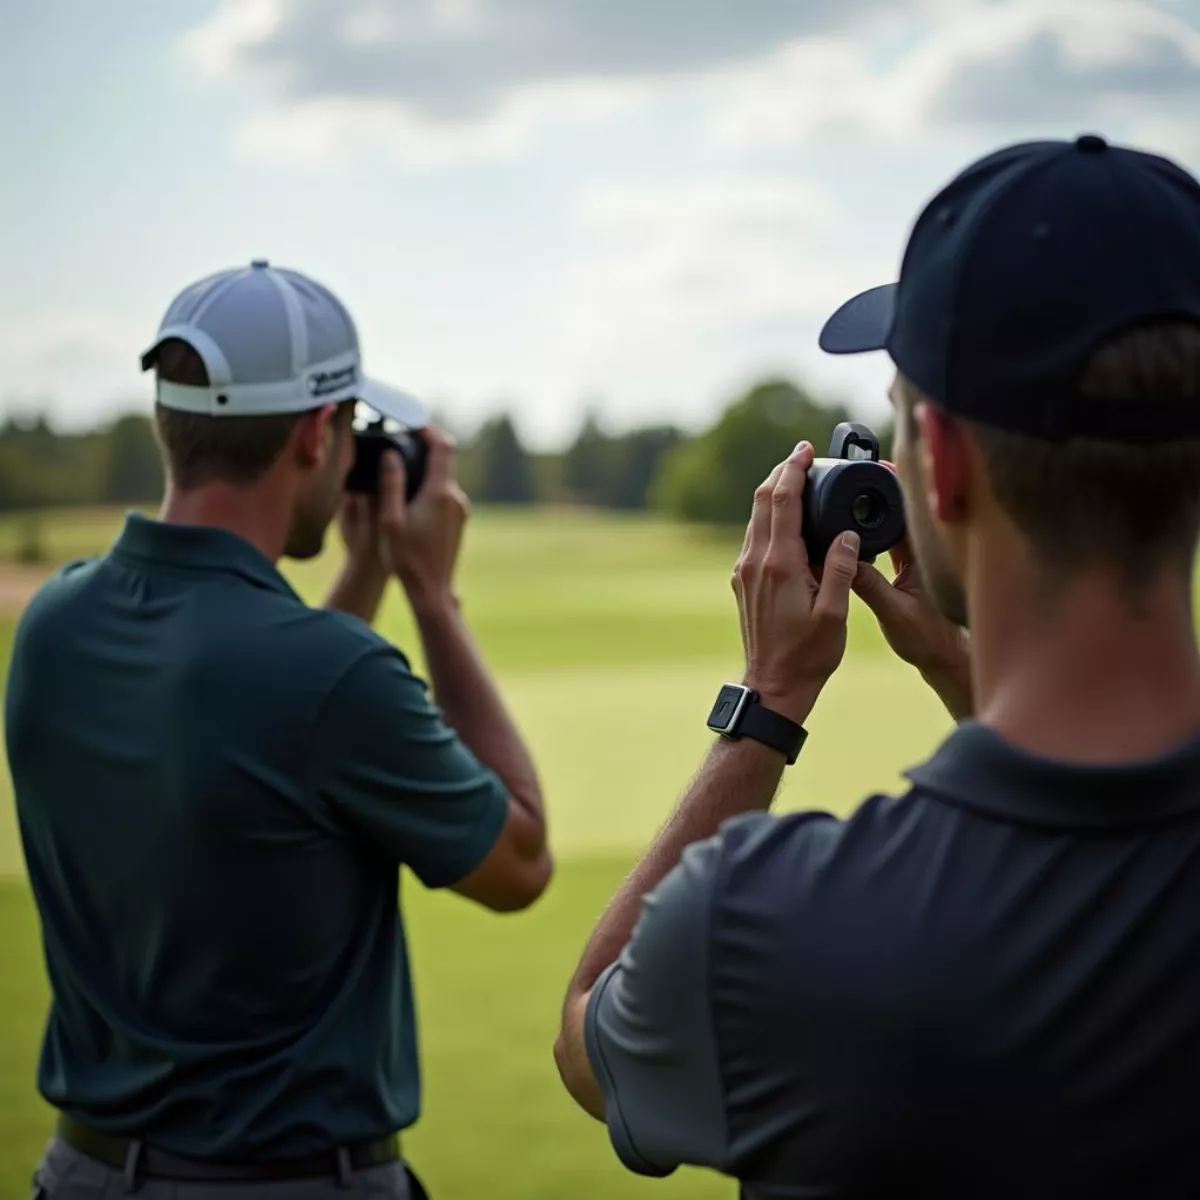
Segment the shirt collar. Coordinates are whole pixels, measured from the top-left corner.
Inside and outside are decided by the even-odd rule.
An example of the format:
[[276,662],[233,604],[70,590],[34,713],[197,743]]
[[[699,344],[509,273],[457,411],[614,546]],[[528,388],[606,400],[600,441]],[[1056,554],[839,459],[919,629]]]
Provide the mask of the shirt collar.
[[904,773],[920,790],[934,794],[937,798],[1011,821],[1070,828],[1115,828],[1142,825],[1200,812],[1200,737],[1161,757],[1117,766],[1083,766],[1038,758],[1014,748],[993,731],[972,721],[959,726],[928,761]]
[[150,564],[201,572],[237,575],[255,585],[298,599],[298,595],[272,562],[258,549],[239,535],[220,527],[176,524],[150,519],[133,511],[126,515],[125,524],[113,547],[113,554]]

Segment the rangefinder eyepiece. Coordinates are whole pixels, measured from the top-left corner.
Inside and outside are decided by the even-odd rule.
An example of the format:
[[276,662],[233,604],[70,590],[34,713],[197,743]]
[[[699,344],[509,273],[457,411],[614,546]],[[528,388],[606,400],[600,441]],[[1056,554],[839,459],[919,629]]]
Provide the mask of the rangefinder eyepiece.
[[374,495],[378,493],[382,456],[389,449],[397,451],[404,463],[406,483],[406,500],[412,502],[424,480],[428,448],[419,433],[410,431],[388,432],[382,418],[370,423],[365,429],[355,429],[355,460],[346,478],[345,490],[352,493]]
[[869,561],[901,541],[906,531],[901,491],[893,472],[879,460],[879,441],[866,425],[846,422],[835,427],[828,456],[815,459],[807,475],[803,503],[803,534],[810,562],[816,564],[823,562],[831,545],[843,533],[853,529],[861,539],[860,560]]

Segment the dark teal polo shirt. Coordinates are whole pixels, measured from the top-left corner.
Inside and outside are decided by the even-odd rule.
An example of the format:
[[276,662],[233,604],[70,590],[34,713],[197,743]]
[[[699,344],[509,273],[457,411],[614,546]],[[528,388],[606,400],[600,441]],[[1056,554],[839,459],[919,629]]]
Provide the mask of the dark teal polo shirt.
[[355,618],[306,606],[268,559],[235,534],[211,528],[169,526],[132,514],[114,547],[102,557],[68,565],[49,580],[26,610],[15,636],[6,701],[6,738],[24,853],[42,924],[52,1000],[39,1069],[39,1091],[49,1103],[100,1129],[196,1158],[289,1157],[406,1128],[419,1113],[419,1071],[409,966],[398,900],[398,868],[406,865],[428,888],[451,886],[475,869],[492,847],[507,817],[507,791],[445,724],[403,654]]

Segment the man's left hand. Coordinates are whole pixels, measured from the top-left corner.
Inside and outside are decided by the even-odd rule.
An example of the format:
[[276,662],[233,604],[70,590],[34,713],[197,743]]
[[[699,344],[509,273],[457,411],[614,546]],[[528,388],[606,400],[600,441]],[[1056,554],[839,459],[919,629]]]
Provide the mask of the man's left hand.
[[378,517],[378,501],[374,496],[358,493],[348,493],[343,497],[338,516],[338,525],[346,550],[346,566],[364,575],[376,573],[386,577],[387,571],[381,553]]
[[378,516],[379,501],[371,495],[347,493],[343,496],[338,516],[338,525],[346,551],[344,566],[324,606],[358,616],[369,624],[374,621],[389,575],[383,555]]

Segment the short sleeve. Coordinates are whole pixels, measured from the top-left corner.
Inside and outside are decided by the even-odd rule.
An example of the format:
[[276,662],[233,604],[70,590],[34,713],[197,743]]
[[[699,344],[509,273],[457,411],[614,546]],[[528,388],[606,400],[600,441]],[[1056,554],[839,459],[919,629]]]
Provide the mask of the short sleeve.
[[489,853],[505,823],[508,810],[508,791],[499,778],[473,755],[431,702],[426,684],[415,676],[399,651],[384,647],[364,655],[343,675],[325,700],[314,747],[315,781],[319,801],[340,825],[354,829],[395,862],[409,866],[428,888],[451,887],[474,870]]
[[709,917],[721,850],[719,838],[689,846],[681,862],[644,901],[643,912],[619,961],[600,977],[590,996],[585,1027],[588,1058],[605,1099],[606,1121],[614,1148],[626,1168],[645,1176],[667,1176],[683,1163],[720,1169],[727,1160],[728,1135],[708,981]]

